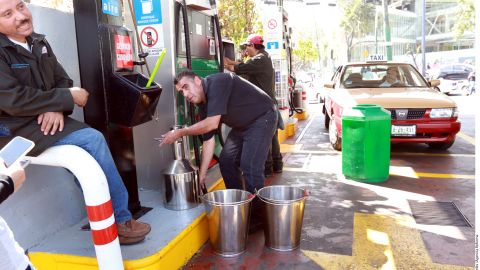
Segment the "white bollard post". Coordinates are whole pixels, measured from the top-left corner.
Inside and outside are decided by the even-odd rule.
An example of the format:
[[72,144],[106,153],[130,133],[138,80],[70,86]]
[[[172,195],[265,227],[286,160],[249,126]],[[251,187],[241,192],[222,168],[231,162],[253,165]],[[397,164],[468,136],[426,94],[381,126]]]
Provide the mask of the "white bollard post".
[[95,249],[98,265],[100,270],[120,270],[124,269],[121,251],[118,237],[118,233],[113,213],[113,209],[107,182],[104,172],[99,165],[90,154],[81,148],[73,145],[64,145],[58,146],[50,147],[37,157],[28,157],[32,164],[62,167],[71,171],[77,178],[82,188],[85,201]]

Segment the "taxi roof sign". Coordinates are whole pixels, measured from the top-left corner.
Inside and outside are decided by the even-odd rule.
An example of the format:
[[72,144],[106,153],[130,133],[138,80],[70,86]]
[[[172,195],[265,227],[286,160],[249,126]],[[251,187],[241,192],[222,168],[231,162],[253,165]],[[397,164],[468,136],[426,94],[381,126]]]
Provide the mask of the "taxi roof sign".
[[384,55],[378,54],[371,54],[373,55],[369,55],[367,59],[367,62],[385,62],[387,61]]

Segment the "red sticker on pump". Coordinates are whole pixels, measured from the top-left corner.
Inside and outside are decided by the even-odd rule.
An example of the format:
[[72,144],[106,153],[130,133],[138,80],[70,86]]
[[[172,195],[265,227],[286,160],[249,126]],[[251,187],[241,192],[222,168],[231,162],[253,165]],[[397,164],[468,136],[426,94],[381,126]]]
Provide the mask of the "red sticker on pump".
[[116,67],[119,69],[125,68],[132,69],[133,67],[133,53],[132,44],[131,40],[129,36],[121,35],[114,35],[115,48],[116,60]]

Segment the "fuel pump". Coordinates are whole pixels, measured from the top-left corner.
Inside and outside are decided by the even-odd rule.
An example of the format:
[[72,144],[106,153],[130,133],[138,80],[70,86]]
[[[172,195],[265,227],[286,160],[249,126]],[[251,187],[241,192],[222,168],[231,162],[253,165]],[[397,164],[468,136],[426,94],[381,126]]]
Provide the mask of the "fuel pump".
[[144,61],[134,61],[135,44],[131,31],[124,26],[121,1],[108,1],[108,5],[101,0],[73,0],[80,69],[81,85],[90,92],[89,100],[84,110],[85,122],[91,126],[104,133],[121,176],[129,193],[129,209],[134,213],[140,211],[141,207],[138,194],[133,128],[151,120],[163,89],[154,82],[151,87],[146,87],[148,78],[139,73],[134,71],[134,64],[142,65]]
[[[181,2],[176,2],[175,8],[176,12],[175,24],[177,72],[186,68],[190,69],[202,77],[218,72],[223,72],[224,67],[223,60],[223,45],[221,38],[219,22],[216,10],[216,5],[215,0],[209,0],[210,7],[202,6],[194,1],[189,1],[189,4],[184,0]],[[194,105],[187,102],[181,95],[177,95],[177,103],[178,111],[177,120],[179,124],[184,124],[191,125],[197,122],[198,118],[198,113]],[[201,157],[200,152],[201,136],[192,136],[190,140],[193,150],[196,163],[200,164]],[[221,145],[223,145],[223,139],[220,132],[216,138],[217,141],[214,158],[218,161],[218,156],[221,150]]]

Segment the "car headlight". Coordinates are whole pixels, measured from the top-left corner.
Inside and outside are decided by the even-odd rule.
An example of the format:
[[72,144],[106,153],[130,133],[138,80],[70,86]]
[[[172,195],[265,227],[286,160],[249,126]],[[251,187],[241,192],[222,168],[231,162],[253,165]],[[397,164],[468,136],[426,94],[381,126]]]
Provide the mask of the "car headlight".
[[457,117],[458,115],[458,113],[456,108],[435,108],[431,110],[430,114],[430,118],[444,118]]

